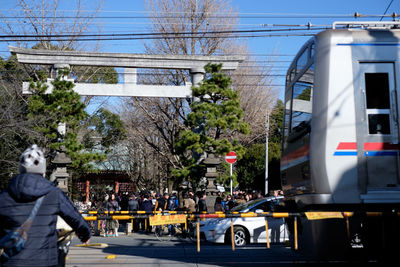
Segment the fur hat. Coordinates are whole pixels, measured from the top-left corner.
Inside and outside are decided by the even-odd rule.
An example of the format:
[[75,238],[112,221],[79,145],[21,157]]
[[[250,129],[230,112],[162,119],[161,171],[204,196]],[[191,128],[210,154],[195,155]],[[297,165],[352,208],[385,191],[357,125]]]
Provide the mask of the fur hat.
[[36,144],[34,144],[23,152],[20,157],[19,164],[19,172],[22,173],[30,173],[45,174],[46,170],[46,160],[43,153],[38,147]]

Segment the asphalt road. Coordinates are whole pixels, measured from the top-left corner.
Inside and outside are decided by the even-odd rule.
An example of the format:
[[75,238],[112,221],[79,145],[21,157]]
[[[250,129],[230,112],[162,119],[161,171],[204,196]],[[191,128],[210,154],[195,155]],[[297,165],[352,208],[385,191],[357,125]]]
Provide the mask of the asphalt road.
[[72,267],[85,266],[197,266],[238,266],[242,267],[247,266],[291,266],[296,265],[311,266],[325,266],[327,263],[344,266],[349,266],[349,262],[319,262],[305,259],[290,248],[283,245],[273,245],[268,249],[265,244],[250,245],[242,248],[237,248],[233,252],[230,245],[213,244],[202,241],[199,253],[196,244],[186,240],[174,238],[167,242],[162,242],[155,238],[154,234],[144,234],[136,233],[129,236],[122,234],[118,237],[92,237],[91,243],[104,243],[108,245],[107,247],[76,247],[79,241],[75,236],[71,245],[67,260],[66,266]]

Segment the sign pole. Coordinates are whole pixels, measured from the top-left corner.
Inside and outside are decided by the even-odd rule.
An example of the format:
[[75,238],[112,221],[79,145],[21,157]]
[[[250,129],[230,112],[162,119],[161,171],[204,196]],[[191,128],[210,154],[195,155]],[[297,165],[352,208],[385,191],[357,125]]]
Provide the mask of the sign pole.
[[233,192],[233,183],[232,179],[233,173],[233,165],[236,161],[237,160],[237,156],[235,152],[234,151],[230,151],[225,157],[226,162],[230,164],[230,193],[232,196]]
[[233,185],[232,179],[233,171],[233,164],[230,164],[230,193],[232,197],[233,193],[233,187],[232,189]]
[[269,110],[267,110],[266,119],[266,139],[265,152],[266,150],[265,159],[265,191],[264,189],[265,196],[267,196],[269,192],[269,185],[268,168],[269,167],[268,160],[268,156],[269,150],[268,152],[269,138],[269,131],[270,125],[269,114]]

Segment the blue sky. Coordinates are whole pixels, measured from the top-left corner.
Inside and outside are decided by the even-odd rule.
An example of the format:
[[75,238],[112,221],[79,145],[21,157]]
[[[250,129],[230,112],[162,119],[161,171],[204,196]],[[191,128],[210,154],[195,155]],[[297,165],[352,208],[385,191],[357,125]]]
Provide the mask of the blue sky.
[[[354,20],[354,17],[339,17],[340,15],[345,16],[351,15],[357,12],[361,14],[376,15],[380,15],[384,13],[387,7],[392,0],[336,0],[334,1],[322,0],[230,0],[231,4],[238,12],[240,16],[245,16],[244,18],[240,18],[239,27],[246,27],[240,25],[251,24],[248,28],[262,29],[261,24],[306,24],[310,22],[313,24],[325,24],[330,25],[333,21],[344,20]],[[291,55],[296,52],[308,37],[286,37],[282,38],[274,37],[254,38],[248,40],[252,51],[256,54],[262,54],[275,52],[278,48],[278,53],[284,54],[290,52]],[[118,11],[114,14],[123,11],[121,14],[129,15],[128,11],[144,11],[143,0],[116,0],[114,1],[106,0],[103,9],[105,11]],[[394,12],[400,13],[400,0],[394,0],[386,14],[391,14]],[[276,18],[255,18],[265,16],[267,13],[271,15],[276,14]],[[286,15],[293,18],[282,18],[278,15]],[[326,16],[326,18],[316,18],[315,15]],[[381,18],[368,18],[368,20],[376,20]],[[128,50],[125,46],[122,50]],[[304,15],[301,17],[297,16]]]
[[[314,25],[330,25],[335,21],[350,21],[355,20],[351,15],[356,12],[366,15],[382,15],[390,4],[387,14],[400,13],[400,0],[338,0],[332,1],[320,0],[230,0],[231,3],[240,16],[238,29],[267,29],[261,24],[305,24],[309,22]],[[279,61],[274,65],[278,66],[276,73],[283,74],[290,61],[300,48],[304,42],[310,38],[302,36],[290,36],[288,37],[264,37],[241,39],[242,42],[246,42],[251,52],[256,55],[262,60],[272,54],[279,56],[273,58]],[[144,16],[144,0],[105,0],[100,16]],[[144,28],[149,26],[143,18],[132,18],[128,20],[109,19],[100,21],[104,33],[147,32]],[[143,40],[137,41],[128,41],[108,42],[104,43],[101,50],[109,52],[120,52],[143,53]],[[10,14],[8,10],[13,8],[16,0],[1,0],[0,12],[5,15]],[[6,43],[0,43],[0,56],[8,56]],[[63,5],[68,4],[68,6],[61,6],[60,9],[66,10],[71,9],[70,4],[72,0],[63,0]],[[358,20],[378,20],[381,18],[376,16]],[[277,83],[283,85],[283,78],[278,78]],[[86,2],[94,3],[98,0],[87,0]],[[91,11],[90,3],[86,9]],[[391,20],[389,17],[383,20]]]

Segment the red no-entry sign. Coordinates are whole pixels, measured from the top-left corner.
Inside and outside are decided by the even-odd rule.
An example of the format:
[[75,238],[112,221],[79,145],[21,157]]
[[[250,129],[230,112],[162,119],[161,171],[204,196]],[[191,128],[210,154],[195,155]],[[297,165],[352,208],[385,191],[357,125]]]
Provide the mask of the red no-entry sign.
[[237,156],[235,152],[233,151],[232,151],[228,153],[225,157],[226,162],[230,164],[232,164],[236,162],[237,158]]

